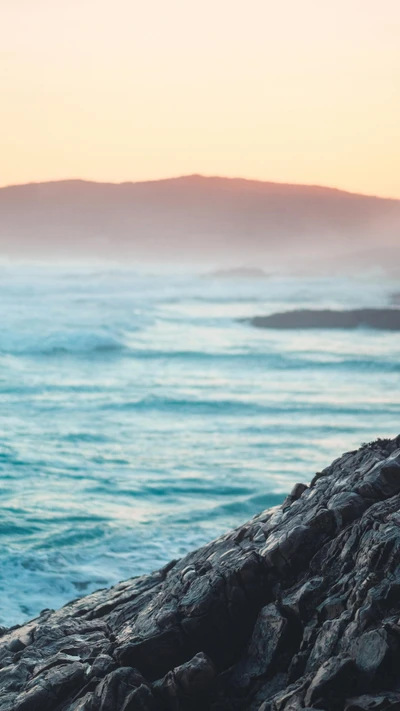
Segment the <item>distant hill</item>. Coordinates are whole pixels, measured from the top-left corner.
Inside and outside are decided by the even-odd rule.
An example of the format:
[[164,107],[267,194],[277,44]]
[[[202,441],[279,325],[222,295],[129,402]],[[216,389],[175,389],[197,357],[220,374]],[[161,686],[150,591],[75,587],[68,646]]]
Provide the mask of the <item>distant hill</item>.
[[329,188],[199,176],[192,176],[148,182],[113,184],[71,180],[0,188],[0,255],[46,258],[104,257],[123,261],[130,260],[196,262],[214,263],[223,269],[253,263],[265,269],[278,268],[317,270],[335,263],[335,271],[343,265],[358,268],[381,267],[392,271],[400,245],[400,201],[360,195]]

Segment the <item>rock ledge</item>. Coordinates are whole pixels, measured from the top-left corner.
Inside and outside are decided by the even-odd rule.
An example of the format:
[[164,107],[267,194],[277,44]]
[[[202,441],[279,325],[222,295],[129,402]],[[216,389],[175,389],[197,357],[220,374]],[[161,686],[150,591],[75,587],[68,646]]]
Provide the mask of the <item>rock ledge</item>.
[[309,487],[298,484],[280,507],[264,512],[241,527],[151,575],[136,578],[70,603],[57,612],[47,610],[26,625],[4,631],[0,639],[0,711],[238,711],[294,711],[313,708],[329,711],[400,710],[400,436],[393,440],[381,440],[344,455],[315,476]]

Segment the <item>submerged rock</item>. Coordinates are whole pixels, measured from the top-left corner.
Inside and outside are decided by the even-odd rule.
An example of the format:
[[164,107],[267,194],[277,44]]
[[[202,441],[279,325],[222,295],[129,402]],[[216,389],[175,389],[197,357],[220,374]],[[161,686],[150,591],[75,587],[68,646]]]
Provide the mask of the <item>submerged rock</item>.
[[351,329],[364,327],[383,330],[400,330],[400,309],[393,308],[371,309],[366,308],[353,310],[310,310],[306,309],[277,313],[267,316],[257,316],[248,320],[255,327],[278,329]]
[[344,455],[315,476],[309,487],[297,485],[281,506],[259,514],[246,524],[155,573],[133,579],[75,601],[56,611],[46,610],[30,623],[4,632],[0,639],[0,711],[240,711],[294,711],[313,708],[329,711],[368,711],[400,708],[400,436],[393,440],[381,440]]

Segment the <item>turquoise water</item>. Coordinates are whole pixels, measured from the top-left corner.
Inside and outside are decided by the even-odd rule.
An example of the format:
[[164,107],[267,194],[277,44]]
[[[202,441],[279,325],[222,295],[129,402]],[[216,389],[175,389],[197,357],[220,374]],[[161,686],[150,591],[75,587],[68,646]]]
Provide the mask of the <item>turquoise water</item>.
[[20,622],[47,607],[56,607],[77,596],[158,567],[279,501],[296,481],[306,481],[339,454],[377,436],[394,436],[400,432],[400,334],[369,331],[268,331],[255,329],[238,319],[296,306],[346,307],[386,305],[396,285],[377,278],[355,280],[275,278],[257,281],[209,280],[195,274],[140,271],[98,267],[4,266],[0,267],[0,543],[0,621],[6,625]]

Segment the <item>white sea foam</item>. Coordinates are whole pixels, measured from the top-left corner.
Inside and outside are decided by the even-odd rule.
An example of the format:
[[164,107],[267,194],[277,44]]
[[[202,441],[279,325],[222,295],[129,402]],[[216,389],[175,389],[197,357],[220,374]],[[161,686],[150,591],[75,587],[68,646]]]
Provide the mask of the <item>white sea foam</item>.
[[295,481],[307,480],[341,451],[354,448],[373,437],[398,435],[400,408],[400,337],[395,333],[365,331],[309,332],[271,332],[253,328],[239,319],[285,309],[315,306],[338,308],[386,305],[398,285],[375,281],[278,278],[256,281],[209,281],[183,272],[150,274],[100,267],[16,267],[9,263],[0,273],[0,539],[0,622],[10,625],[96,588],[155,568],[280,500]]

